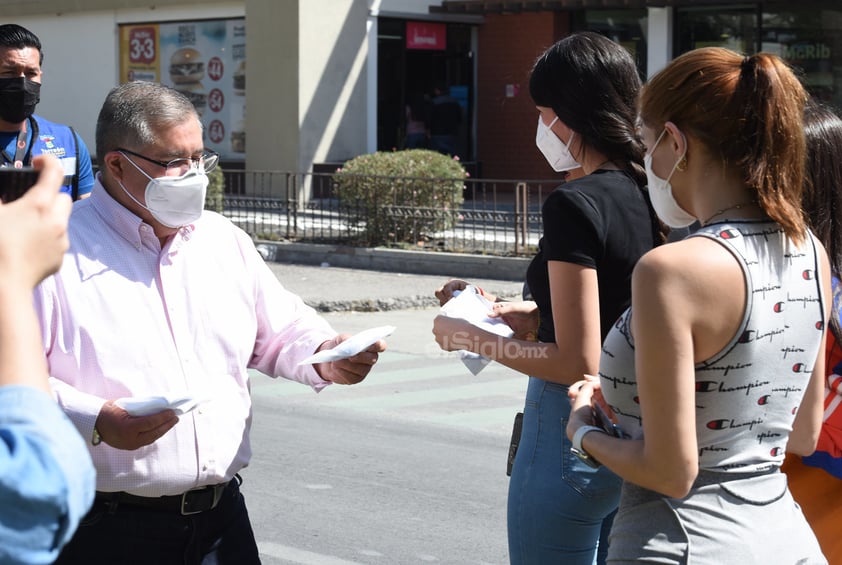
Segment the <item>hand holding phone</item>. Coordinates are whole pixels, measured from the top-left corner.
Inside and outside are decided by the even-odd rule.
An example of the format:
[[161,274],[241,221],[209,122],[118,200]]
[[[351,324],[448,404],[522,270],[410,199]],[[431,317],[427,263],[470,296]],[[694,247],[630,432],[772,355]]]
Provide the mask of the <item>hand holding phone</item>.
[[628,437],[622,430],[617,422],[616,417],[611,409],[606,402],[603,396],[599,393],[594,395],[593,399],[592,408],[595,425],[599,426],[608,434],[618,438],[623,438]]
[[65,171],[58,159],[51,155],[39,155],[32,158],[37,180],[20,182],[22,174],[0,168],[0,181],[17,177],[17,187],[23,187],[23,196],[12,202],[0,205],[0,247],[3,251],[0,255],[0,278],[18,281],[34,287],[44,278],[59,268],[69,244],[67,231],[68,219],[73,205],[69,195],[59,192]]
[[39,171],[31,167],[23,167],[19,168],[11,167],[2,167],[0,170],[0,200],[5,203],[11,202],[21,197],[27,191],[38,182],[39,175]]

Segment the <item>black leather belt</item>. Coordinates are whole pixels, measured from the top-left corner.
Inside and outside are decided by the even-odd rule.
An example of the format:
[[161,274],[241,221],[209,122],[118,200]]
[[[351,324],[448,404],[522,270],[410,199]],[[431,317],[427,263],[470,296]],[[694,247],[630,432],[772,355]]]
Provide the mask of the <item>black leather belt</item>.
[[135,506],[156,509],[161,511],[179,513],[183,515],[189,515],[201,513],[216,508],[225,490],[229,488],[238,488],[241,483],[241,478],[237,475],[230,482],[193,489],[179,495],[155,497],[146,497],[134,495],[124,492],[96,492],[95,502],[105,504],[111,512],[115,512],[120,505]]

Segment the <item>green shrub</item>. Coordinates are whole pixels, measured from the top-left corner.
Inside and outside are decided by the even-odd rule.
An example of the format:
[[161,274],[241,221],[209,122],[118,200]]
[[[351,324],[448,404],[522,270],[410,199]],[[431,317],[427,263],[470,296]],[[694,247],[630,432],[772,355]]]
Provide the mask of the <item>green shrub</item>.
[[205,202],[205,209],[211,210],[219,213],[223,213],[224,181],[224,174],[222,168],[218,166],[207,175],[209,179]]
[[464,181],[468,174],[458,160],[429,150],[413,149],[393,152],[379,152],[359,156],[345,163],[334,176],[334,192],[344,213],[348,216],[352,226],[359,228],[366,243],[376,245],[392,242],[418,242],[436,232],[451,228],[458,219],[458,211],[463,201]]

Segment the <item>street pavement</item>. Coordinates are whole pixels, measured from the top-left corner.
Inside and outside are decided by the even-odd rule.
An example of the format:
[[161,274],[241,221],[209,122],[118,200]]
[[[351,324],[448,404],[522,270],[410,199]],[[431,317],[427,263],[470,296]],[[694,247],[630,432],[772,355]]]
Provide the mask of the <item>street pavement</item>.
[[[323,266],[314,266],[269,262],[269,266],[284,286],[301,297],[306,303],[323,312],[350,311],[383,311],[413,308],[426,308],[437,307],[438,303],[433,294],[435,289],[450,278],[464,278],[459,272],[458,261],[451,266],[452,274],[440,276],[343,268],[334,267],[327,264]],[[508,298],[517,298],[521,295],[522,281],[509,281],[470,278],[470,282],[489,292]]]
[[[366,329],[387,325],[395,326],[395,331],[386,339],[387,348],[363,385],[343,389],[340,394],[326,394],[320,402],[337,402],[347,409],[370,413],[374,408],[385,417],[391,416],[485,432],[507,437],[511,433],[512,407],[520,410],[527,381],[521,374],[493,362],[476,376],[472,375],[454,352],[444,352],[437,346],[432,333],[432,322],[440,307],[433,291],[451,277],[275,263],[268,263],[286,289],[299,295],[308,304],[321,311],[337,332],[353,334]],[[519,299],[523,282],[471,278],[470,282],[493,294],[510,299]],[[271,381],[271,390],[274,395],[289,395],[288,400],[302,398],[305,403],[311,400],[310,390],[293,383]],[[453,411],[453,403],[460,403],[460,410]],[[255,383],[265,382],[258,374]],[[253,390],[262,394],[258,383]]]
[[[505,506],[507,483],[505,464],[514,413],[522,408],[527,378],[494,362],[476,376],[471,374],[455,353],[440,351],[430,331],[439,306],[432,291],[450,277],[272,263],[268,264],[282,284],[321,312],[338,332],[351,333],[386,324],[396,327],[381,358],[363,383],[348,387],[332,386],[318,394],[299,384],[253,373],[252,463],[243,473],[243,487],[264,565],[348,565],[403,564],[506,565],[507,561]],[[469,281],[503,297],[518,298],[522,282],[478,279]]]

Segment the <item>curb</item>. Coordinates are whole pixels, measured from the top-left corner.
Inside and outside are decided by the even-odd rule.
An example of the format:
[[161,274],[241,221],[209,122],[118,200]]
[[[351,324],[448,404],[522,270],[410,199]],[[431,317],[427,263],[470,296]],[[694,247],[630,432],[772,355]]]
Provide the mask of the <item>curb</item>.
[[321,313],[352,312],[363,312],[367,313],[399,310],[422,309],[438,307],[438,302],[429,296],[411,296],[409,297],[374,300],[321,301],[313,300],[303,300],[306,304]]
[[531,258],[494,256],[438,252],[427,252],[380,248],[365,248],[346,246],[257,240],[254,245],[266,261],[293,263],[308,265],[321,265],[326,263],[334,267],[464,278],[479,278],[512,281],[523,281]]

